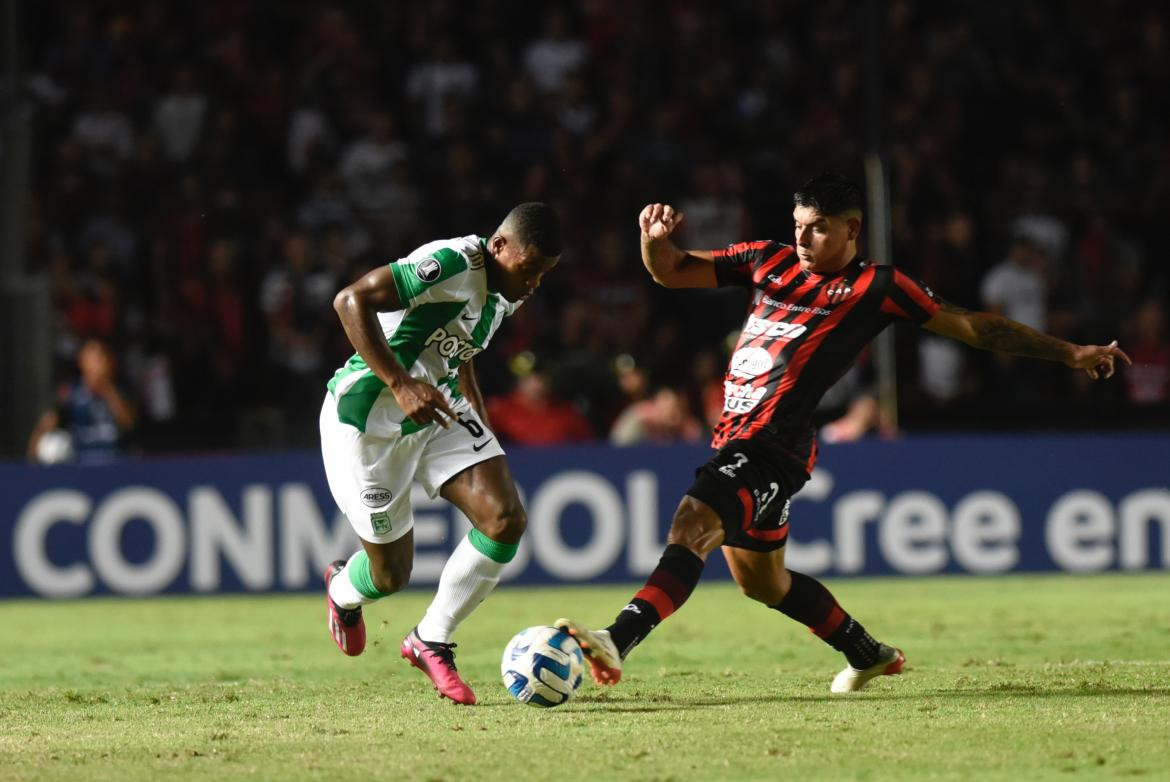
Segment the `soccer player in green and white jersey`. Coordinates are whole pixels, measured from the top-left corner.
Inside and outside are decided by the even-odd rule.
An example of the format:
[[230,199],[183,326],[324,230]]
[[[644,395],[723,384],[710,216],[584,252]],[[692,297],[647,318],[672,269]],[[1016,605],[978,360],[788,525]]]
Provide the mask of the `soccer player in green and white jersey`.
[[429,675],[439,693],[458,703],[473,704],[476,696],[456,671],[451,638],[456,628],[494,588],[505,565],[514,557],[527,520],[501,447],[490,429],[471,361],[484,349],[504,318],[514,312],[558,261],[561,252],[559,222],[547,204],[527,203],[514,207],[490,238],[470,236],[427,243],[405,257],[372,271],[339,292],[333,303],[356,353],[330,380],[320,419],[323,458],[330,491],[362,541],[362,548],[347,561],[332,562],[326,572],[330,632],[340,649],[348,655],[360,655],[366,643],[362,607],[405,587],[413,564],[413,520],[410,498],[411,483],[417,479],[432,497],[439,494],[466,514],[474,528],[457,546],[442,571],[435,598],[422,619],[402,642],[402,656]]

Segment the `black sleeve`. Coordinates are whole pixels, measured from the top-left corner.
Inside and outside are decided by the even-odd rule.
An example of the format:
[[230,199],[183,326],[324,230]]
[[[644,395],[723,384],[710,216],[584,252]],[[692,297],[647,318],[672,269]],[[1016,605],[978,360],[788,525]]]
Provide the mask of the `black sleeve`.
[[760,240],[732,244],[722,249],[712,251],[718,286],[751,286],[753,281],[753,271],[770,254],[766,251],[776,242]]

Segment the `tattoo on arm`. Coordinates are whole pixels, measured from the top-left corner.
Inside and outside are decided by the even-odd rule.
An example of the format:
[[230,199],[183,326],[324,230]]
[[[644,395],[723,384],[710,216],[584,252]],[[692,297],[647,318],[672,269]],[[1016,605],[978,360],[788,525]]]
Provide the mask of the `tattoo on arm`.
[[1038,331],[1002,316],[985,313],[973,313],[972,325],[978,337],[978,346],[989,350],[1057,362],[1065,362],[1069,356],[1069,345],[1064,341]]

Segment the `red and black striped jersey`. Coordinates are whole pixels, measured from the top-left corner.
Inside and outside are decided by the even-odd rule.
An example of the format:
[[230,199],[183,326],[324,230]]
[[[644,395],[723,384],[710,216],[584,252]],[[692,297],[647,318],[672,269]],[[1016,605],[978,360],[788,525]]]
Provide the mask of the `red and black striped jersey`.
[[822,396],[849,368],[863,348],[886,326],[899,318],[922,324],[935,315],[941,304],[929,288],[891,266],[856,259],[837,273],[824,275],[802,270],[794,247],[775,241],[755,241],[735,244],[713,253],[718,284],[747,287],[752,295],[742,331],[724,378],[724,410],[713,434],[712,447],[719,448],[730,441],[763,432],[779,436],[779,443],[811,471],[816,450],[810,421]]

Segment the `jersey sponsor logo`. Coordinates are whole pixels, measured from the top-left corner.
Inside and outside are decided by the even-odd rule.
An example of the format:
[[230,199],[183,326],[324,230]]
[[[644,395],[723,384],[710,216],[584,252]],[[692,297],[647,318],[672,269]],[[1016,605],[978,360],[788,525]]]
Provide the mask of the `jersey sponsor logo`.
[[389,503],[393,496],[391,491],[382,487],[372,487],[362,490],[359,496],[361,500],[367,507],[376,508],[383,506]]
[[491,438],[490,438],[482,443],[472,445],[472,451],[478,452],[488,445],[491,441]]
[[756,346],[738,349],[732,357],[729,368],[729,373],[734,376],[746,379],[752,379],[770,370],[773,365],[772,356],[765,350]]
[[483,347],[478,347],[471,342],[447,331],[440,326],[434,330],[424,343],[424,348],[434,344],[440,355],[445,358],[456,358],[461,361],[467,361],[482,351]]
[[836,304],[848,297],[852,292],[852,286],[845,282],[839,282],[830,285],[826,290],[827,301],[831,304]]
[[767,387],[754,387],[737,384],[729,381],[724,381],[725,393],[724,411],[734,413],[747,413],[756,407],[767,391]]
[[441,265],[438,260],[431,258],[427,258],[418,263],[415,268],[415,274],[422,282],[433,282],[440,276],[441,270]]
[[807,312],[822,315],[826,315],[831,314],[831,310],[818,307],[811,307],[789,303],[774,299],[764,294],[761,300],[766,305],[789,311],[798,312]]
[[796,324],[759,318],[753,315],[749,315],[743,332],[752,336],[762,336],[785,340],[791,340],[803,335],[808,329],[804,324]]

